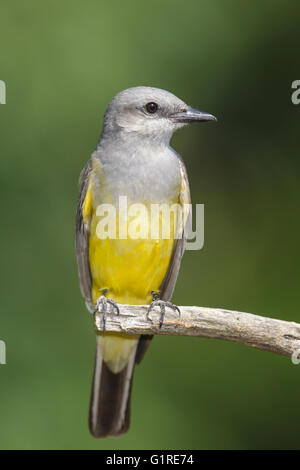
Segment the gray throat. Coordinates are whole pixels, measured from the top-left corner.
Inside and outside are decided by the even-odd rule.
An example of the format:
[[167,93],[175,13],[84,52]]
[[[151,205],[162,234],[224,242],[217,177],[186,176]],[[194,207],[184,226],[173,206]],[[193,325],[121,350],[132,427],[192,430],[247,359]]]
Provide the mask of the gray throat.
[[178,196],[180,190],[181,176],[178,154],[168,145],[162,142],[153,142],[140,138],[136,138],[125,142],[118,139],[115,140],[101,139],[97,149],[93,156],[100,159],[103,173],[103,180],[99,190],[101,193],[100,197],[102,201],[112,196],[116,200],[120,196],[127,196],[129,202],[147,202],[160,203],[174,201]]

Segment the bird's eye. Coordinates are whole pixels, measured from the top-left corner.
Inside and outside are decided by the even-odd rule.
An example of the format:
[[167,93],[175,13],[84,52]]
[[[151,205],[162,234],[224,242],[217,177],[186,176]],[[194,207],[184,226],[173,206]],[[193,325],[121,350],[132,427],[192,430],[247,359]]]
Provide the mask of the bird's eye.
[[152,114],[156,112],[158,108],[158,105],[156,103],[152,102],[151,102],[147,104],[146,103],[146,108],[147,112]]

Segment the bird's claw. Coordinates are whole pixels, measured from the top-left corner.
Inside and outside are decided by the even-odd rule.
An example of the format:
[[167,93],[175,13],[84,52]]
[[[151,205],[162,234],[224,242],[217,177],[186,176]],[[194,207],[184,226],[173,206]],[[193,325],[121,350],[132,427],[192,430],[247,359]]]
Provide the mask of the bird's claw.
[[179,308],[175,305],[168,301],[164,301],[156,298],[150,304],[146,314],[146,318],[148,321],[150,320],[149,315],[151,311],[154,307],[159,306],[161,313],[159,325],[159,328],[161,328],[163,324],[165,316],[166,307],[178,312],[179,318],[180,318],[181,313]]
[[103,327],[103,331],[105,331],[106,327],[106,321],[108,310],[108,306],[110,306],[110,310],[109,313],[111,314],[115,313],[117,315],[121,314],[120,313],[119,308],[116,302],[111,299],[106,297],[105,295],[102,295],[97,299],[95,304],[94,315],[97,313],[101,313],[102,315]]

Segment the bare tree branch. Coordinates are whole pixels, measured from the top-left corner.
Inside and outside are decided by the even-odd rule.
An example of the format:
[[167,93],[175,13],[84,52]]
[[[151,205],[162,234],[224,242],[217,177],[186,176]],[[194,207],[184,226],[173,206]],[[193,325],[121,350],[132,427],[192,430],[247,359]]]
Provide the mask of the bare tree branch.
[[[159,326],[160,312],[157,306],[150,314],[150,320],[147,321],[146,316],[148,306],[119,305],[120,309],[120,315],[107,314],[106,325],[106,331],[128,334],[143,334],[150,335],[154,334],[167,335],[194,336],[206,338],[222,339],[232,341],[276,353],[289,356],[298,351],[300,357],[300,324],[246,313],[215,308],[185,306],[180,308],[181,316],[167,308],[164,322],[161,330]],[[103,327],[102,314],[98,313],[95,316],[95,326],[98,331],[102,331]]]

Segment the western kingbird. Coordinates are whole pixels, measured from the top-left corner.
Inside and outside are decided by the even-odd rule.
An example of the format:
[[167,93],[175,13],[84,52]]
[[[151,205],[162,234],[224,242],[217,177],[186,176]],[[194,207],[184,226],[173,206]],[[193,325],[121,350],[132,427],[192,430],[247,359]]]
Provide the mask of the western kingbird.
[[[76,221],[76,249],[81,290],[89,310],[102,312],[104,329],[107,309],[118,313],[118,303],[137,305],[144,304],[159,305],[161,309],[161,326],[166,305],[176,309],[169,301],[174,288],[184,250],[188,222],[181,225],[179,237],[177,232],[178,222],[172,222],[168,237],[156,236],[128,236],[128,224],[125,230],[125,236],[120,234],[124,227],[119,204],[120,198],[125,196],[129,208],[134,204],[143,204],[146,209],[162,204],[170,206],[175,203],[182,207],[190,203],[189,183],[185,167],[181,158],[169,145],[173,132],[189,123],[216,120],[215,116],[194,109],[169,92],[159,89],[141,86],[125,90],[116,95],[110,103],[105,114],[103,129],[98,145],[82,173]],[[127,432],[129,425],[130,395],[134,365],[140,362],[149,344],[151,336],[127,336],[103,331],[97,334],[97,347],[89,417],[89,426],[93,437],[117,436]],[[98,230],[102,212],[97,208],[109,206],[116,209],[114,214],[118,228],[115,236],[100,236]],[[156,228],[163,228],[164,220],[159,216]],[[135,214],[127,219],[135,221]]]

